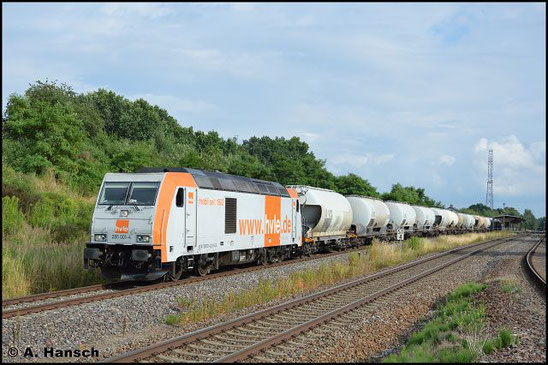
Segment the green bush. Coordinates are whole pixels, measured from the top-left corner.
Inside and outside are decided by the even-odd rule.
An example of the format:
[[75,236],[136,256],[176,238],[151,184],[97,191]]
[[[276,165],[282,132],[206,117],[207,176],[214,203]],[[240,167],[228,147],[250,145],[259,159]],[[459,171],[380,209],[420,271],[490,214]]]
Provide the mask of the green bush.
[[498,338],[500,339],[499,345],[500,345],[499,349],[502,348],[509,347],[512,345],[513,341],[513,337],[512,332],[508,329],[505,328],[499,332]]
[[495,347],[495,341],[493,340],[488,340],[484,343],[483,347],[483,351],[485,354],[489,354],[493,352]]
[[447,341],[452,343],[456,342],[457,339],[455,334],[453,332],[449,332],[446,336],[445,338]]
[[387,363],[431,363],[436,362],[436,356],[429,345],[424,344],[422,345],[417,345],[409,347],[404,347],[400,354],[392,354],[382,360]]
[[481,291],[486,288],[486,285],[473,282],[463,284],[458,287],[448,296],[448,300],[451,301],[461,297],[467,297],[471,295]]
[[456,347],[454,348],[446,348],[439,351],[438,356],[439,362],[444,363],[467,363],[471,362],[475,360],[476,356],[470,349],[466,348],[460,348]]
[[15,171],[11,167],[3,165],[2,170],[2,196],[14,196],[18,198],[19,202],[19,206],[25,215],[29,212],[36,202],[40,201],[40,195],[36,190],[29,176]]
[[412,237],[406,241],[407,243],[407,247],[411,249],[412,250],[418,250],[422,248],[423,243],[423,239],[418,237]]
[[504,293],[512,293],[521,291],[521,290],[513,280],[507,279],[508,280],[503,280],[500,285],[501,285],[501,288]]
[[171,325],[176,325],[180,320],[180,316],[175,314],[171,314],[166,317],[166,324]]
[[34,227],[48,228],[54,221],[54,209],[53,202],[48,199],[42,199],[34,204],[30,212],[29,223]]
[[57,225],[52,228],[51,231],[53,241],[59,243],[64,243],[71,242],[82,234],[82,230],[80,226],[76,224],[69,224],[71,223],[63,225]]
[[14,196],[6,196],[2,198],[2,221],[3,237],[17,233],[23,223],[24,219],[23,213],[19,210],[19,199]]

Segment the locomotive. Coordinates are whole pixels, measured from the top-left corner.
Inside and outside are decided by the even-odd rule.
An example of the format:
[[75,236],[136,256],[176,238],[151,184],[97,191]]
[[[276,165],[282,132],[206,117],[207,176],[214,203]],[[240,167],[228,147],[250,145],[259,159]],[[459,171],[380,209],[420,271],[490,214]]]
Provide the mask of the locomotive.
[[284,186],[274,182],[191,168],[145,168],[133,173],[107,173],[103,180],[93,213],[90,238],[84,250],[84,264],[86,269],[100,269],[103,277],[109,282],[131,280],[178,280],[186,272],[194,272],[202,277],[222,266],[252,263],[263,265],[319,251],[327,251],[370,243],[375,236],[388,240],[403,239],[414,235],[430,236],[488,230],[492,219],[453,212],[445,209],[430,208],[354,195],[344,196],[331,190],[299,185]]

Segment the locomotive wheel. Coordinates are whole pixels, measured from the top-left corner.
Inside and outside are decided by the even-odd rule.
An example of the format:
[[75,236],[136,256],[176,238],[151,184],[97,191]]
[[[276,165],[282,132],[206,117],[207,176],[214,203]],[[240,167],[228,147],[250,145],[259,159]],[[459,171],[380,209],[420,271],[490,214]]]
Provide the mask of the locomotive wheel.
[[169,272],[171,273],[171,277],[173,281],[176,281],[180,279],[184,271],[183,264],[182,266],[180,262],[177,262],[176,265],[176,269],[175,273]]
[[202,264],[204,265],[200,265],[196,266],[196,271],[198,275],[202,277],[207,275],[209,272],[209,265],[207,264]]
[[265,266],[269,263],[268,262],[266,258],[265,255],[261,255],[257,260],[257,265],[261,266]]

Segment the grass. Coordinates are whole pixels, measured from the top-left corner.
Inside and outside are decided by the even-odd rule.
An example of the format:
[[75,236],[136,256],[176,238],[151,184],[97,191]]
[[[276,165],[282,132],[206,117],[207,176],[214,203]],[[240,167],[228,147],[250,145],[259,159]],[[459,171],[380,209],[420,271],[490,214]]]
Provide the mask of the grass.
[[521,289],[514,280],[510,279],[502,279],[500,284],[501,288],[501,290],[505,293],[516,293],[521,291]]
[[414,259],[425,254],[444,250],[484,240],[509,236],[507,232],[492,232],[490,233],[474,233],[462,235],[457,239],[450,237],[440,237],[433,239],[419,238],[415,237],[400,243],[384,243],[374,240],[371,247],[358,253],[354,252],[349,255],[347,262],[335,262],[328,264],[323,264],[318,268],[294,272],[287,276],[272,280],[261,278],[256,286],[236,293],[230,292],[224,297],[213,299],[207,298],[184,299],[179,302],[180,313],[171,316],[165,320],[173,324],[183,325],[189,323],[202,322],[223,314],[261,304],[277,299],[283,299],[301,293],[311,291],[325,285],[328,285],[369,273],[385,267],[391,266]]
[[[2,249],[2,299],[83,286],[95,284],[101,282],[99,272],[86,270],[83,266],[83,256],[85,236],[76,242],[62,244],[52,243],[44,243],[38,244],[30,240],[25,242],[4,242]],[[38,229],[31,229],[30,233],[37,232],[38,237],[42,232]]]
[[83,266],[83,254],[85,242],[89,240],[89,228],[91,221],[91,214],[95,197],[88,197],[77,195],[66,186],[57,182],[52,171],[40,177],[35,175],[18,173],[3,165],[2,174],[2,190],[3,194],[2,227],[2,299],[6,299],[21,296],[94,284],[101,282],[99,273],[85,270]]
[[411,362],[446,363],[468,363],[480,360],[483,355],[492,353],[496,349],[501,349],[519,343],[519,338],[512,334],[510,330],[505,328],[500,331],[495,339],[486,339],[481,335],[486,317],[485,306],[481,303],[475,303],[473,295],[485,289],[488,285],[471,282],[459,286],[446,297],[445,301],[440,304],[436,310],[432,319],[425,324],[422,330],[411,335],[399,354],[392,354],[384,358],[382,362],[391,363]]

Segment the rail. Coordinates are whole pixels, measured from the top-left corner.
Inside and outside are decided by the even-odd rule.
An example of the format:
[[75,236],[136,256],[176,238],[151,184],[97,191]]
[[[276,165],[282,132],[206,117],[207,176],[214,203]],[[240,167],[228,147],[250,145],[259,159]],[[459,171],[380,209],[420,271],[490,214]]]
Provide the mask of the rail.
[[[231,362],[244,360],[255,354],[340,315],[350,311],[445,268],[479,252],[518,238],[513,237],[487,241],[461,247],[407,263],[318,292],[222,323],[205,328],[150,346],[106,359],[101,362],[130,362],[153,358],[152,362],[163,361],[197,361],[216,362]],[[413,268],[422,268],[421,264],[427,264],[439,258],[472,249],[471,251],[412,276],[404,271]],[[369,285],[369,289],[381,286],[376,280],[387,279],[386,287],[364,297],[362,291],[365,285]],[[256,330],[270,320],[271,330]],[[284,320],[279,317],[283,312],[294,318]],[[246,330],[260,334],[251,336],[241,333]],[[334,303],[343,298],[341,305],[333,310]],[[176,355],[165,355],[161,354],[171,351]],[[210,350],[209,346],[217,346],[217,350]],[[190,352],[178,349],[181,347],[188,348]],[[284,325],[292,327],[282,331]],[[226,343],[218,343],[223,337]],[[401,280],[395,284],[391,283],[396,279]],[[260,336],[255,341],[250,338]],[[242,337],[236,340],[234,336]],[[398,279],[398,274],[403,276]]]

